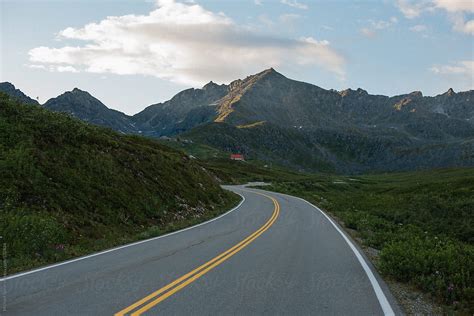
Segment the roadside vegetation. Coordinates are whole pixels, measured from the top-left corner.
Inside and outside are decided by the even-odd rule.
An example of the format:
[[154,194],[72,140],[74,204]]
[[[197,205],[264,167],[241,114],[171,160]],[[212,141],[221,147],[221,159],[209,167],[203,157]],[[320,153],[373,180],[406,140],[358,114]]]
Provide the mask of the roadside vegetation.
[[379,258],[375,264],[384,275],[399,281],[408,283],[430,294],[439,302],[445,305],[448,313],[453,311],[472,315],[474,308],[474,169],[455,169],[389,174],[357,176],[352,177],[344,176],[319,175],[293,181],[276,182],[266,189],[290,194],[302,197],[321,207],[340,220],[347,228],[355,230],[365,245],[379,250]]
[[4,93],[0,96],[0,242],[6,245],[9,273],[86,254],[135,240],[152,237],[209,219],[237,204],[239,197],[221,189],[214,176],[181,152],[142,137],[122,135],[111,130],[90,125],[64,114],[55,113],[34,105],[23,105],[11,100]]

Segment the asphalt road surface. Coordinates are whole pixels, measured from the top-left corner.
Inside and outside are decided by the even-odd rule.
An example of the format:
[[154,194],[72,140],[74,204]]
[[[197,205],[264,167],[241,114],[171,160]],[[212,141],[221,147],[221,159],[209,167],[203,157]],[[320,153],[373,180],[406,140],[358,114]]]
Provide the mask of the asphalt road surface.
[[327,216],[306,201],[290,196],[236,186],[227,187],[245,198],[239,206],[220,217],[200,225],[167,235],[5,278],[0,280],[5,311],[1,315],[153,315],[157,314],[182,315],[385,315],[401,314],[399,307],[383,282],[358,248]]

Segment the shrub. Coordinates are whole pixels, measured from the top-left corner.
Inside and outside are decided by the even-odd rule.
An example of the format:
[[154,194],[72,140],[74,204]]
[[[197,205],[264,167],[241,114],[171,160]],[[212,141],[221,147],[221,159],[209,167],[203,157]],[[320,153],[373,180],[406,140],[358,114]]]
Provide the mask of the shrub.
[[474,288],[474,247],[448,238],[440,238],[427,233],[422,235],[412,232],[405,232],[401,238],[385,245],[380,254],[379,267],[384,274],[389,275],[400,281],[409,282],[442,299],[444,303],[451,304],[456,301],[465,300],[471,295]]
[[67,240],[67,235],[63,227],[61,227],[53,217],[45,214],[3,214],[0,224],[0,231],[2,232],[4,241],[8,246],[8,252],[12,254],[34,254],[42,256],[46,255],[50,255],[49,251],[56,248],[57,245],[63,245]]

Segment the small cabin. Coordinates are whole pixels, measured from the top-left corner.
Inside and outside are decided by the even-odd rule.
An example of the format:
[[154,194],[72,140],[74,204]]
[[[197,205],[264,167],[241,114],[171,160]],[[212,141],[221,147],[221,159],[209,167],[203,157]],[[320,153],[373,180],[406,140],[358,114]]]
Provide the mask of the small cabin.
[[243,161],[245,160],[243,155],[241,154],[231,154],[230,157],[231,160]]

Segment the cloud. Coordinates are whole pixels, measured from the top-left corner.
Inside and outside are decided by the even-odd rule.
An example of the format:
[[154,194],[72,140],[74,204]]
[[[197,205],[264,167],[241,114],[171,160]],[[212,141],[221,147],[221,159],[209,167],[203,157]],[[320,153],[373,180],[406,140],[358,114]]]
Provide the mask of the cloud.
[[398,23],[398,19],[395,17],[391,17],[388,21],[382,20],[375,21],[373,20],[369,20],[370,24],[370,26],[368,27],[364,27],[360,29],[361,34],[365,36],[365,37],[372,38],[376,36],[377,35],[377,31],[386,29],[392,26],[397,23]]
[[449,19],[452,22],[453,30],[464,33],[474,35],[474,20],[470,20],[466,21],[465,15],[474,13],[474,2],[471,0],[421,0],[415,1],[401,0],[397,0],[396,4],[400,11],[403,13],[405,17],[412,19],[419,16],[426,11],[442,10],[446,12]]
[[414,32],[423,32],[427,30],[427,26],[422,24],[417,24],[419,25],[415,25],[411,27],[410,26],[410,30]]
[[464,15],[459,13],[455,13],[450,15],[450,19],[453,24],[453,29],[458,32],[466,33],[467,34],[474,35],[474,20],[465,21],[465,19]]
[[439,8],[444,9],[450,12],[474,12],[474,3],[470,0],[433,0],[435,7]]
[[417,1],[401,0],[397,0],[396,5],[398,8],[406,18],[412,19],[417,17],[421,15],[421,13],[429,7],[430,3],[429,1]]
[[280,0],[281,3],[289,6],[292,7],[299,9],[301,9],[306,10],[310,8],[305,4],[301,3],[296,0]]
[[393,17],[388,21],[381,20],[377,21],[371,21],[371,24],[374,29],[380,30],[385,29],[389,27],[398,22],[398,20],[394,17]]
[[263,5],[263,4],[262,0],[254,0],[255,5],[259,5],[259,6]]
[[430,71],[438,75],[455,76],[462,78],[465,80],[468,89],[474,89],[474,60],[465,60],[445,65],[437,65],[430,67]]
[[32,69],[39,69],[46,70],[46,67],[44,65],[30,64],[25,64],[27,65],[23,65],[25,66]]
[[467,61],[460,61],[450,65],[437,65],[430,68],[430,70],[434,73],[439,74],[462,75],[469,75],[474,82],[474,60],[468,61],[470,60]]
[[68,72],[75,73],[80,72],[77,69],[72,66],[57,66],[55,70],[55,71],[60,72]]
[[[69,27],[59,32],[58,39],[63,40],[83,41],[83,45],[68,45],[58,48],[41,46],[29,50],[30,62],[49,66],[72,67],[77,71],[81,71],[104,74],[108,73],[124,75],[148,75],[186,84],[197,85],[212,80],[226,82],[241,76],[269,67],[280,67],[316,66],[330,71],[343,80],[345,73],[345,59],[331,47],[330,43],[310,38],[298,39],[275,37],[258,33],[255,29],[240,26],[224,14],[211,12],[196,4],[179,3],[171,0],[159,0],[156,8],[147,15],[136,15],[112,16],[96,23],[91,23],[79,28]],[[57,71],[73,70],[71,68],[56,68]]]

